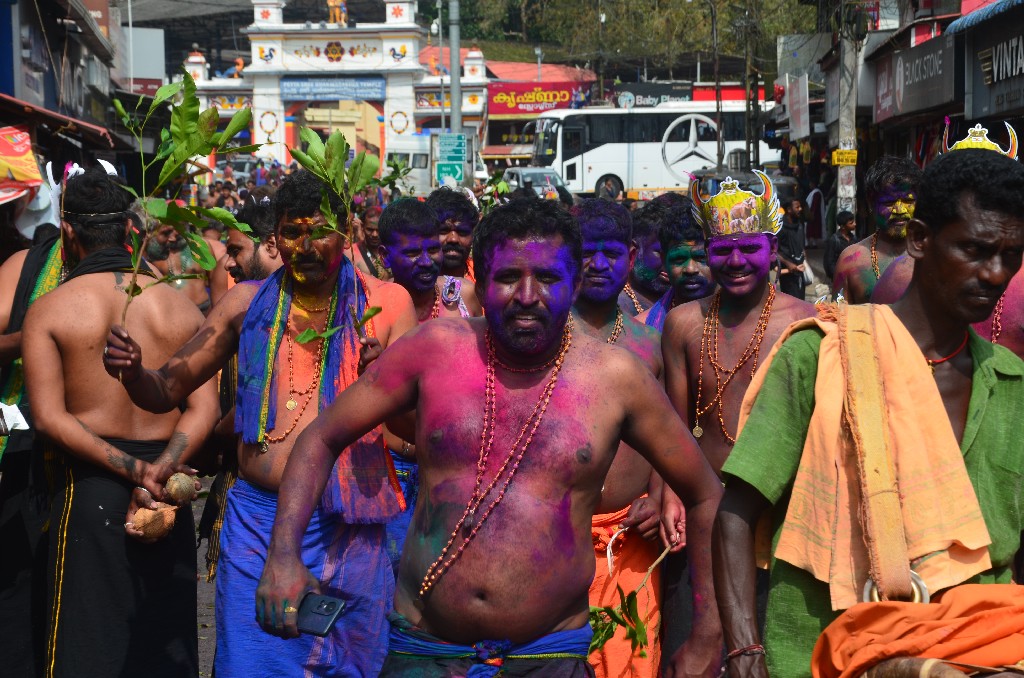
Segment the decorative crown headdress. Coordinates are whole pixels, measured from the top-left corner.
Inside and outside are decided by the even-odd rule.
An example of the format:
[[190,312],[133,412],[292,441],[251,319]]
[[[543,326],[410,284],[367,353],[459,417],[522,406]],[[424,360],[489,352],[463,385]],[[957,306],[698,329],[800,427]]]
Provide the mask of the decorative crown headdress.
[[951,151],[972,148],[991,150],[998,152],[1016,161],[1018,153],[1018,143],[1014,128],[1004,121],[1009,135],[1010,144],[1008,149],[1004,150],[995,142],[988,138],[988,130],[979,123],[968,130],[968,136],[949,147],[948,141],[949,129],[949,120],[947,116],[942,145],[942,152],[946,153]]
[[781,228],[783,211],[770,179],[763,172],[752,170],[765,187],[761,195],[740,189],[737,181],[728,176],[722,183],[718,193],[705,201],[701,198],[698,180],[691,182],[691,196],[693,204],[693,215],[703,230],[706,238],[724,235],[767,233],[776,234]]

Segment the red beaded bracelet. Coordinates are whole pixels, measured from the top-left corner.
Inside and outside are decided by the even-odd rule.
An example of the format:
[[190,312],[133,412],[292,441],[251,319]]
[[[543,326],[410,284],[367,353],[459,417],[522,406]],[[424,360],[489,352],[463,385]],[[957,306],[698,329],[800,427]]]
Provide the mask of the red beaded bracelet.
[[725,664],[737,657],[742,656],[765,655],[765,647],[761,644],[754,644],[746,647],[737,649],[729,652],[725,658]]

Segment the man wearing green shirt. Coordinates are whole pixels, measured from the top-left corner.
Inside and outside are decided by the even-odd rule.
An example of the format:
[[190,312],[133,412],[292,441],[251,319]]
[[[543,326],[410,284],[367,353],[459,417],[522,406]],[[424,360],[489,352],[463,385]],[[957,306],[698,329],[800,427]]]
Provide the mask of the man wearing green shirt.
[[[987,551],[993,567],[966,580],[971,583],[1009,583],[1013,558],[1020,546],[1024,512],[1019,500],[1024,474],[1024,439],[1015,431],[1024,403],[1024,363],[1009,351],[980,339],[969,326],[988,317],[1021,263],[1024,242],[1024,168],[1020,164],[991,151],[965,150],[944,155],[925,171],[916,218],[908,224],[908,251],[916,266],[906,295],[890,307],[932,369],[945,412],[934,412],[936,424],[945,413],[955,435],[991,541]],[[737,652],[729,661],[730,676],[809,677],[811,654],[818,636],[841,611],[832,609],[829,584],[781,559],[770,559],[771,582],[763,647],[756,624],[754,588],[754,528],[764,509],[773,508],[773,554],[785,524],[795,519],[787,514],[797,472],[817,450],[804,444],[816,403],[815,389],[819,373],[842,368],[818,360],[824,332],[814,327],[795,332],[779,349],[765,375],[737,444],[723,468],[727,488],[718,512],[714,546],[716,591],[728,650]],[[822,523],[819,530],[827,536],[830,526]]]

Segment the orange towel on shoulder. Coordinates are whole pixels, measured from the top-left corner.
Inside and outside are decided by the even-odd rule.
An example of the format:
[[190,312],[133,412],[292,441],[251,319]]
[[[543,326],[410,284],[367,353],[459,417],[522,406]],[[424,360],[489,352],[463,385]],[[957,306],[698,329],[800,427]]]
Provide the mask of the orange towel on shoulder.
[[998,668],[1024,661],[1024,587],[1017,585],[973,584],[959,586],[944,592],[939,602],[927,604],[896,602],[862,603],[844,612],[825,631],[816,644],[812,660],[813,678],[852,678],[860,676],[869,668],[886,659],[906,656],[941,659],[971,665]]
[[[618,606],[620,602],[616,586],[620,586],[626,595],[638,587],[651,565],[660,555],[661,545],[659,541],[647,541],[632,529],[617,538],[613,547],[614,566],[613,576],[609,576],[606,553],[608,543],[629,511],[628,507],[617,512],[593,515],[592,532],[596,563],[596,574],[589,591],[590,606]],[[650,644],[645,658],[633,654],[631,642],[625,638],[625,631],[620,627],[613,638],[609,639],[602,649],[591,654],[590,661],[598,678],[657,678],[660,661],[660,600],[661,594],[660,569],[655,569],[642,592],[638,596],[638,607],[646,623]]]
[[879,366],[884,382],[891,449],[899,491],[908,552],[912,566],[932,592],[953,586],[991,568],[988,550],[990,537],[933,375],[915,341],[889,307],[876,305],[818,307],[819,316],[794,323],[785,332],[755,375],[741,406],[740,427],[749,415],[770,366],[783,342],[794,332],[816,326],[823,331],[815,389],[815,404],[781,535],[774,556],[810,573],[818,580],[829,584],[833,611],[847,609],[860,602],[862,589],[868,577],[869,561],[859,508],[862,504],[856,450],[843,414],[852,396],[841,364],[838,313],[871,313]]

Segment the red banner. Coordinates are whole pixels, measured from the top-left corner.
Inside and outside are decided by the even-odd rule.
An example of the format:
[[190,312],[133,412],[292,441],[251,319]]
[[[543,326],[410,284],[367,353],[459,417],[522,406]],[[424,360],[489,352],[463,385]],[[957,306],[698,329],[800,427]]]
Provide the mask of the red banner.
[[561,108],[573,108],[581,106],[586,99],[592,83],[588,81],[571,82],[509,83],[489,83],[488,88],[488,115],[493,118],[512,117],[532,117],[545,111]]

